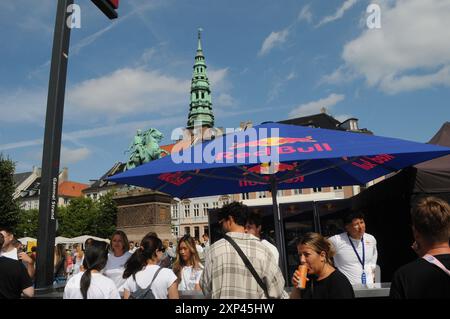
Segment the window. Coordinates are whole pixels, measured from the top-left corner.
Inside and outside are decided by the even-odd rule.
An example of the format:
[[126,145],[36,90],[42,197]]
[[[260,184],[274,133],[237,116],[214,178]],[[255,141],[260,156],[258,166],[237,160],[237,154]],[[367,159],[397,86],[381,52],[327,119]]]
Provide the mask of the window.
[[199,206],[201,205],[197,204],[194,204],[194,215],[195,217],[199,217]]
[[213,202],[213,209],[218,209],[219,207],[219,202]]
[[200,231],[198,226],[195,226],[194,229],[194,238],[199,239],[200,237]]
[[179,208],[178,204],[173,204],[172,207],[172,217],[175,219],[177,219],[179,214]]
[[242,200],[246,200],[250,198],[249,195],[248,191],[247,193],[243,193],[241,194],[242,196]]
[[190,235],[190,227],[184,227],[184,234],[186,235]]
[[65,198],[64,199],[64,205],[68,205],[69,201],[69,199]]
[[336,186],[335,185],[334,190],[341,190],[344,188],[341,186]]
[[203,203],[203,216],[207,216],[209,205],[209,203]]
[[320,192],[322,192],[322,188],[320,187],[316,188],[313,188],[313,192],[315,193]]
[[173,229],[173,235],[176,237],[180,236],[179,235],[179,230],[178,226],[174,226]]
[[266,194],[265,191],[259,191],[258,193],[258,197],[261,198],[266,198]]
[[204,226],[204,234],[207,234],[209,237],[209,231],[208,226]]
[[303,193],[302,192],[301,189],[294,189],[293,192],[294,195],[298,195]]
[[201,98],[204,99],[205,95],[204,96],[204,92],[201,92]]
[[190,206],[189,204],[185,204],[184,209],[184,217],[190,217]]

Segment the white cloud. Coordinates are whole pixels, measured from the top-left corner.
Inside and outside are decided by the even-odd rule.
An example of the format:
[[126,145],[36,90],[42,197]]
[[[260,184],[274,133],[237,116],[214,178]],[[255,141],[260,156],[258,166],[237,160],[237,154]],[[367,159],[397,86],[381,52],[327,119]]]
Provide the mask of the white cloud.
[[221,93],[215,100],[215,104],[219,105],[220,106],[233,106],[236,102],[233,97],[229,94],[225,93]]
[[130,114],[135,114],[141,112],[149,113],[156,112],[161,114],[173,108],[179,108],[185,106],[190,84],[188,80],[181,79],[165,75],[157,71],[134,68],[124,68],[115,71],[112,73],[98,78],[87,80],[71,88],[68,93],[68,103],[77,113],[90,114],[100,114],[107,117],[118,117]]
[[258,51],[258,56],[262,56],[265,55],[271,50],[275,47],[280,45],[284,43],[286,40],[289,34],[289,29],[287,28],[278,32],[271,32],[269,36],[265,39],[259,52]]
[[43,140],[41,139],[37,139],[33,140],[29,140],[18,142],[11,143],[5,144],[1,144],[0,147],[0,151],[4,151],[5,150],[21,148],[26,147],[42,145],[43,144]]
[[332,93],[328,97],[320,99],[316,101],[309,102],[305,104],[300,105],[295,108],[289,113],[289,117],[292,118],[300,117],[320,113],[320,111],[323,107],[328,109],[335,105],[339,102],[345,99],[345,95]]
[[289,81],[295,79],[297,77],[296,73],[292,71],[291,74],[290,72],[286,78],[286,81]]
[[[160,128],[167,126],[173,127],[174,126],[185,121],[185,116],[173,117],[159,118],[154,120],[142,121],[135,121],[120,123],[116,123],[113,125],[104,126],[62,133],[62,141],[69,141],[76,144],[78,140],[105,136],[116,135],[131,134],[135,132],[137,128],[145,129],[156,126]],[[25,148],[25,147],[38,146],[43,144],[43,139],[28,140],[30,139],[22,141],[5,144],[0,144],[0,151],[12,149]]]
[[450,86],[450,65],[446,65],[448,66],[443,67],[437,72],[425,75],[406,75],[395,78],[391,76],[388,76],[383,79],[380,84],[380,88],[384,91],[390,94],[398,93],[404,91],[408,91],[420,89],[424,89],[439,85],[443,85]]
[[327,83],[332,84],[340,84],[352,81],[357,75],[348,68],[344,66],[341,66],[338,68],[330,74],[324,76],[320,79],[319,84]]
[[316,28],[328,23],[334,21],[343,17],[344,13],[352,7],[358,0],[346,0],[338,10],[333,15],[329,16],[327,16],[320,21],[316,26]]
[[26,89],[20,88],[10,91],[12,92],[0,92],[0,122],[13,123],[19,123],[23,122],[28,123],[43,123],[47,101],[47,90],[36,88],[32,88]]
[[61,150],[61,166],[63,166],[76,163],[85,159],[89,157],[91,153],[91,152],[88,148],[84,147],[75,149],[70,149],[62,145]]
[[310,5],[308,4],[303,7],[298,16],[298,21],[305,21],[309,23],[313,22],[312,21],[312,14],[310,9]]
[[231,89],[231,83],[227,80],[228,72],[228,68],[223,68],[221,69],[208,69],[207,74],[208,78],[210,82],[210,86],[213,93],[214,95],[214,92],[219,92],[226,91],[230,89]]
[[382,28],[373,30],[366,29],[360,36],[345,45],[342,55],[347,69],[366,78],[367,85],[378,87],[384,92],[391,93],[427,88],[440,85],[450,86],[449,70],[450,64],[450,41],[448,41],[448,30],[450,30],[450,2],[443,0],[397,0],[394,6],[387,6],[388,2],[382,7]]

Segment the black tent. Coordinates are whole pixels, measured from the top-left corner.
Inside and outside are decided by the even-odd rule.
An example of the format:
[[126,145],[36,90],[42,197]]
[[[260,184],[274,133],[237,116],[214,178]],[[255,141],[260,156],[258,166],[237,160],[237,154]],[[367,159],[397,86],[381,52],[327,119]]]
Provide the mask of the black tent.
[[[433,195],[450,202],[450,155],[428,161],[403,170],[391,177],[368,188],[352,198],[352,209],[365,211],[368,232],[376,237],[379,255],[378,262],[381,268],[381,281],[386,282],[391,281],[393,273],[402,265],[413,260],[417,257],[410,247],[413,241],[412,231],[410,225],[410,209],[412,204],[421,197]],[[428,143],[450,147],[450,122],[446,122]]]

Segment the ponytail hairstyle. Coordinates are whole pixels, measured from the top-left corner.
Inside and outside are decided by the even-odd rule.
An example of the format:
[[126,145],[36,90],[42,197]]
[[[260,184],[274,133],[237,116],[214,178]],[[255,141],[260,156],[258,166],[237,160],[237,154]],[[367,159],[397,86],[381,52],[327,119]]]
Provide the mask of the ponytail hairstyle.
[[157,257],[157,251],[164,251],[163,245],[161,240],[157,237],[152,234],[147,234],[141,241],[140,247],[135,251],[125,264],[125,269],[123,275],[124,280],[132,275],[135,280],[135,274],[142,269],[147,265],[147,261],[153,259]]
[[87,294],[89,287],[91,283],[91,271],[94,270],[101,271],[106,265],[108,256],[107,245],[106,243],[101,241],[93,240],[91,244],[87,247],[84,255],[83,266],[85,270],[81,278],[80,284],[80,288],[83,298],[83,299],[87,299]]

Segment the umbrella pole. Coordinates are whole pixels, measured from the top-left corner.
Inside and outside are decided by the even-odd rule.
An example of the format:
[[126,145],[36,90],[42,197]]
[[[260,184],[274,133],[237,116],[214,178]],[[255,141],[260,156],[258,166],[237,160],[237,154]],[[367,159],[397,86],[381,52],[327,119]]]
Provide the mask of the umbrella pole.
[[275,231],[277,247],[279,252],[279,264],[282,272],[285,279],[285,285],[288,286],[288,277],[286,251],[284,232],[281,215],[277,201],[277,181],[273,176],[271,179],[271,188],[273,208],[274,218]]

